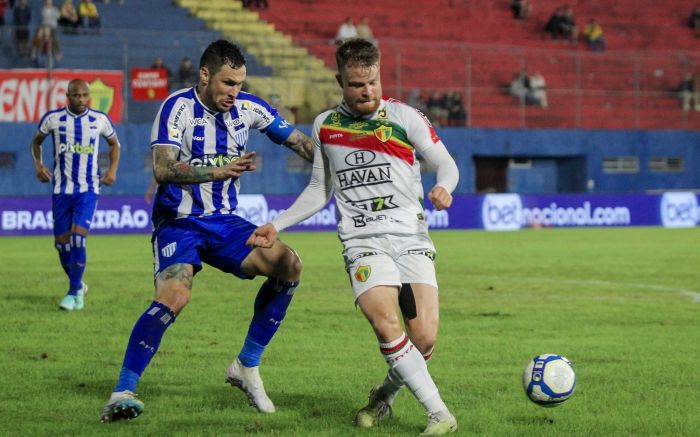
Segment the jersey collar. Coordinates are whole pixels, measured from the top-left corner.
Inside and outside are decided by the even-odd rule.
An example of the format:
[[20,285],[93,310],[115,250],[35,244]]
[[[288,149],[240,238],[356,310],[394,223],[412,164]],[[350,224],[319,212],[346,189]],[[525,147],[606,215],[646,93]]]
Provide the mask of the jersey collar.
[[76,114],[71,111],[68,105],[65,107],[67,114],[75,118],[79,118],[84,116],[85,115],[89,112],[90,108],[88,106],[86,109],[83,113],[79,114]]

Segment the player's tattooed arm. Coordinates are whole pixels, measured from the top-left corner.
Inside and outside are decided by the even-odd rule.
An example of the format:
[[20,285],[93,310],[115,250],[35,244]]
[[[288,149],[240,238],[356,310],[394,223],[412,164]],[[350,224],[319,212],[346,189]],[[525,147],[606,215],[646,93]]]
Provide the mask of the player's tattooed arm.
[[284,145],[296,153],[308,162],[313,162],[314,146],[312,139],[296,129],[295,129],[284,143]]
[[221,167],[207,166],[193,166],[186,162],[178,161],[177,158],[178,149],[174,147],[165,145],[156,145],[153,149],[153,168],[156,181],[160,184],[194,184],[219,180],[226,180],[235,177],[239,177],[245,171],[252,171],[256,169],[253,163],[254,152],[248,153],[235,160]]

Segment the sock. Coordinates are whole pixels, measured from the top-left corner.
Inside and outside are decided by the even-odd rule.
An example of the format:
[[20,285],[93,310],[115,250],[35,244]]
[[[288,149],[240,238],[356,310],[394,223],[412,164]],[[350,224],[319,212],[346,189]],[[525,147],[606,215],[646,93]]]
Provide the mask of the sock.
[[127,390],[134,391],[141,375],[157,351],[164,333],[169,326],[174,323],[176,317],[172,310],[165,305],[154,300],[149,308],[144,312],[134,326],[127,347],[119,380],[114,390],[116,392]]
[[74,233],[71,236],[71,242],[69,268],[69,295],[76,295],[82,286],[82,280],[87,258],[86,251],[86,237],[80,234]]
[[245,367],[255,367],[259,365],[261,356],[269,342],[275,334],[284,318],[287,310],[299,281],[291,282],[284,281],[269,277],[262,285],[257,295],[254,306],[254,315],[251,321],[246,339],[238,358]]
[[[400,377],[393,368],[390,368],[384,380],[379,389],[383,396],[384,401],[392,405],[396,397],[404,384]],[[423,354],[424,361],[428,362],[432,356],[435,347]]]
[[70,243],[61,243],[55,242],[55,246],[58,252],[61,265],[66,275],[70,276],[69,270],[70,258],[70,250],[71,246]]
[[448,410],[446,406],[440,397],[439,392],[427,369],[426,363],[422,355],[414,346],[404,332],[398,339],[388,343],[380,343],[380,349],[386,361],[390,365],[391,369],[410,390],[427,411],[431,413]]

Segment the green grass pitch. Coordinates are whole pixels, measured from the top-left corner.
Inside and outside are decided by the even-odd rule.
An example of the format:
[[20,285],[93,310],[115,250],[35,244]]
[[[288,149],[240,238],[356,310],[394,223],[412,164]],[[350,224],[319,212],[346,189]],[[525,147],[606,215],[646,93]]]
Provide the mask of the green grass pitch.
[[[195,279],[192,301],[164,337],[160,350],[142,377],[138,392],[145,403],[145,413],[135,421],[107,424],[99,423],[99,414],[115,383],[131,327],[153,298],[149,235],[89,237],[88,264],[85,280],[91,286],[83,312],[61,313],[57,305],[68,286],[50,237],[0,238],[0,436],[227,435],[340,436],[417,435],[427,423],[424,413],[408,391],[401,392],[394,406],[395,418],[373,430],[356,430],[351,424],[355,411],[365,403],[369,389],[384,377],[386,368],[369,325],[354,305],[340,254],[340,245],[334,233],[283,233],[282,238],[298,250],[304,263],[302,283],[280,330],[263,357],[261,373],[278,412],[272,415],[255,413],[242,393],[224,384],[224,371],[241,347],[252,312],[253,300],[261,279],[246,282],[206,267]],[[432,233],[438,250],[437,266],[441,295],[441,328],[437,348],[429,367],[445,400],[458,418],[461,435],[518,436],[662,436],[697,435],[700,424],[700,371],[700,229],[620,228],[616,229],[545,229],[506,233],[442,231]],[[567,403],[555,409],[544,409],[527,401],[519,381],[527,360],[539,353],[561,353],[573,361],[578,377],[577,391]]]

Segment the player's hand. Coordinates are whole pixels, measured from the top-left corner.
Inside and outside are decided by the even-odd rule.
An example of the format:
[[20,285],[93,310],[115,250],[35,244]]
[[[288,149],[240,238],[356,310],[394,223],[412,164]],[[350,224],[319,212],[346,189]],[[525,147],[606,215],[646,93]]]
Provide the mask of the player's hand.
[[216,180],[227,180],[235,177],[236,178],[240,177],[245,171],[253,171],[257,168],[253,163],[253,159],[255,155],[255,152],[249,152],[240,157],[238,160],[232,161],[228,164],[222,167],[217,168],[214,174]]
[[449,208],[451,206],[453,199],[452,195],[444,188],[441,186],[436,186],[428,193],[428,197],[430,201],[438,211]]
[[111,186],[116,180],[116,171],[107,170],[102,177],[100,182],[104,185],[109,186]]
[[48,183],[51,179],[51,173],[47,166],[43,164],[39,163],[35,164],[36,175],[39,181],[43,183]]
[[265,248],[271,248],[276,240],[277,235],[277,231],[273,225],[268,223],[257,228],[251,235],[246,242],[247,246],[254,248],[258,247]]

